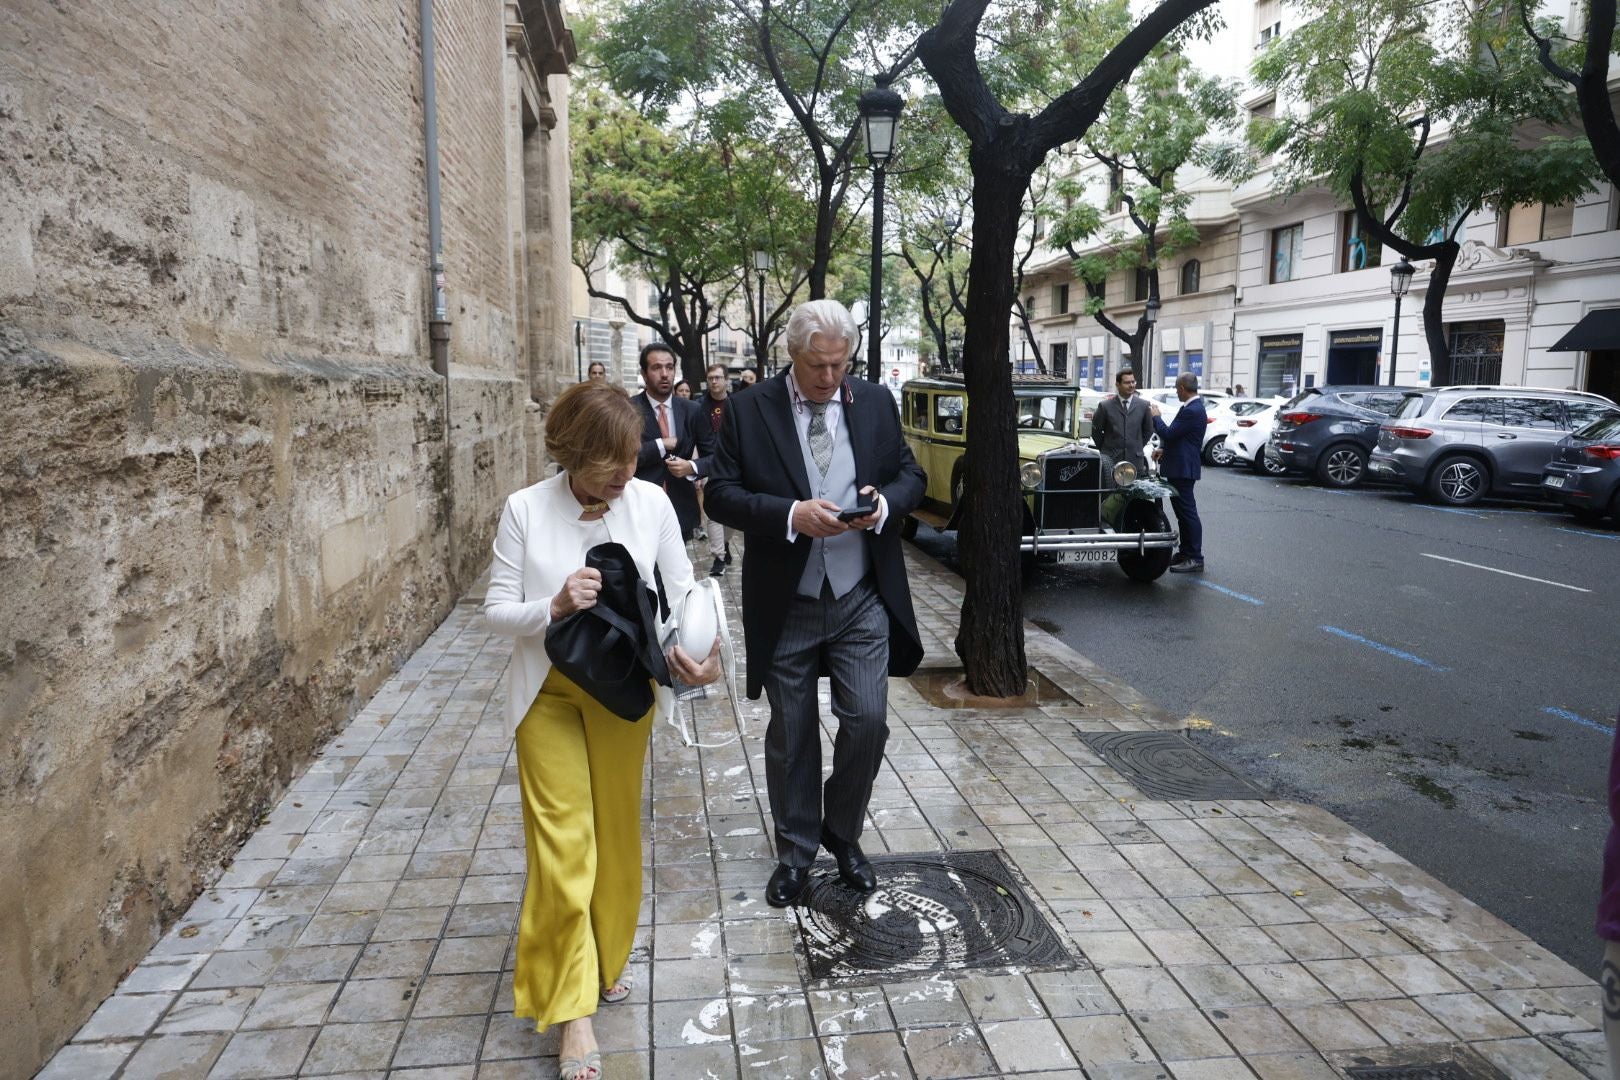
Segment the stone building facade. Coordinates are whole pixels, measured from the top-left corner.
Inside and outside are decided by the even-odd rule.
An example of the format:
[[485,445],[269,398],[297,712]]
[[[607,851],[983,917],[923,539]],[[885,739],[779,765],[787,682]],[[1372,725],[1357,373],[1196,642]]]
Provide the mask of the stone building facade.
[[219,870],[292,775],[427,634],[484,566],[503,496],[529,481],[543,404],[573,379],[568,262],[567,75],[574,48],[556,0],[432,0],[449,348],[447,378],[432,369],[427,325],[431,296],[421,12],[416,0],[53,4],[10,4],[0,44],[0,868],[0,1058],[26,1076],[63,1041]]

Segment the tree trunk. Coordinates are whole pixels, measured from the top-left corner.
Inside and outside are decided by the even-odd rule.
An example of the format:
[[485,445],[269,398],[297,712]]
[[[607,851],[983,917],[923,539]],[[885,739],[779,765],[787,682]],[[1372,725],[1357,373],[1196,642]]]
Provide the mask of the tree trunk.
[[1443,307],[1450,276],[1460,253],[1460,245],[1454,240],[1449,240],[1439,246],[1441,250],[1435,255],[1423,307],[1424,336],[1430,357],[1432,387],[1442,387],[1452,384],[1452,369],[1449,343],[1446,336]]
[[808,276],[809,300],[826,298],[826,281],[831,258],[833,235],[836,223],[836,210],[833,205],[832,182],[825,170],[819,179],[816,230],[814,240],[814,253]]
[[1018,548],[1023,516],[1019,483],[1016,416],[1009,361],[1009,318],[1013,305],[1013,267],[1022,199],[1035,169],[1019,167],[1026,154],[1009,155],[1014,138],[1008,133],[971,153],[975,239],[970,263],[963,366],[971,409],[965,458],[964,507],[957,537],[967,588],[955,650],[966,666],[968,691],[979,696],[1010,697],[1025,692],[1027,673],[1023,631],[1021,565]]
[[1588,6],[1587,55],[1576,93],[1584,128],[1595,156],[1612,185],[1620,188],[1620,130],[1608,88],[1609,58],[1614,48],[1617,0],[1591,0]]

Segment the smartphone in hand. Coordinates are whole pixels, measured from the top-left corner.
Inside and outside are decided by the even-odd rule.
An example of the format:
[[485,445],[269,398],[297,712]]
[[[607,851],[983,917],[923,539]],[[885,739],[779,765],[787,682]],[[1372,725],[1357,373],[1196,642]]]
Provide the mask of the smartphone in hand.
[[875,514],[878,508],[874,505],[861,504],[856,506],[840,510],[836,515],[838,520],[846,523]]

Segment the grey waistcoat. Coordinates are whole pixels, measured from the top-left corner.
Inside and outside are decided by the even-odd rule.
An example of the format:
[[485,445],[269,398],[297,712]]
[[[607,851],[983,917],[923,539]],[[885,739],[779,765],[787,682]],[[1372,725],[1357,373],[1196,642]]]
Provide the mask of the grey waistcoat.
[[[819,597],[824,582],[830,583],[834,596],[842,597],[857,585],[870,569],[870,560],[862,530],[852,530],[837,536],[813,540],[811,553],[797,587],[798,595],[809,597]],[[828,499],[841,507],[853,507],[859,502],[854,458],[849,433],[849,406],[844,402],[841,416],[834,432],[833,454],[828,472],[824,477],[817,469],[808,442],[808,425],[803,429],[794,424],[814,498]]]

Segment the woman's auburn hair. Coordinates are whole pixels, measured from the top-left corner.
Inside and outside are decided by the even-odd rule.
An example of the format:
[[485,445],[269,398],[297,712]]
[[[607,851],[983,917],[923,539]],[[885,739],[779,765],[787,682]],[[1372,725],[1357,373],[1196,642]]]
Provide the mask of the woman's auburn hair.
[[589,482],[603,480],[636,459],[642,438],[643,419],[623,388],[614,384],[585,382],[570,386],[556,398],[546,418],[544,442],[547,453],[566,473]]

